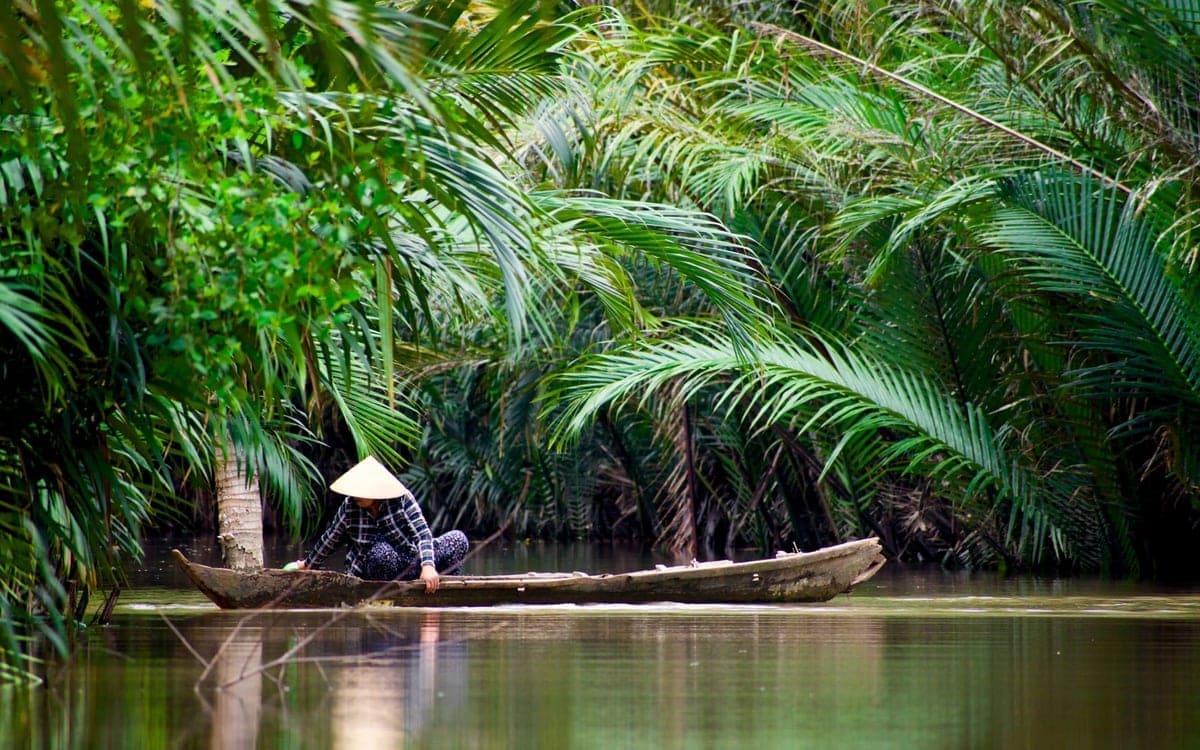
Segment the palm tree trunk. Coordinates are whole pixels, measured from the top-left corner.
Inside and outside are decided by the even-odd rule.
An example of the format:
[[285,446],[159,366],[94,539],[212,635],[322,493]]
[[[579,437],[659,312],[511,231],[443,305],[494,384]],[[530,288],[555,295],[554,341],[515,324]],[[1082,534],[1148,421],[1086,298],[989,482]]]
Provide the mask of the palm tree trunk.
[[661,513],[664,523],[660,542],[673,554],[693,559],[697,556],[699,547],[697,529],[699,483],[696,472],[695,456],[692,444],[692,428],[689,406],[682,402],[679,412],[679,418],[668,425],[676,456],[680,459],[672,469],[664,485],[665,501]]
[[227,568],[243,570],[263,568],[264,562],[262,512],[262,500],[256,478],[247,475],[244,462],[240,460],[235,449],[230,446],[217,456],[216,483],[218,517],[217,522],[218,540],[221,546],[223,562]]

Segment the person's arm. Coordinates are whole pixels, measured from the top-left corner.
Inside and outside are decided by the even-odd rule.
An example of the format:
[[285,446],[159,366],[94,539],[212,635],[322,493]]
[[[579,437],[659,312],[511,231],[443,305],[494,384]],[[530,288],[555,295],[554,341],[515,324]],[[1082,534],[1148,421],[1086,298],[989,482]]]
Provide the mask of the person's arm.
[[[407,492],[399,498],[400,504],[399,510],[393,509],[386,517],[383,527],[388,540],[395,546],[415,541],[421,566],[420,579],[425,582],[427,593],[434,593],[441,582],[434,563],[433,536],[413,493]],[[411,531],[414,539],[407,538],[400,524],[401,517]]]
[[433,536],[424,516],[415,498],[411,492],[402,497],[405,518],[412,530],[417,542],[418,554],[422,566],[434,566],[434,558]]
[[337,509],[334,517],[319,539],[315,547],[304,559],[300,561],[298,566],[300,570],[316,569],[326,559],[343,539],[347,530],[346,515],[348,501],[344,501]]

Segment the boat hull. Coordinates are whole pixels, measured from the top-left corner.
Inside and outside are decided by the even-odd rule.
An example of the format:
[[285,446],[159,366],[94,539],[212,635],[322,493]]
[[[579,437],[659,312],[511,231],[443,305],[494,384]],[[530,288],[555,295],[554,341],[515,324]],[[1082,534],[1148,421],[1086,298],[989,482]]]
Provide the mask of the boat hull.
[[271,568],[248,572],[206,566],[189,561],[178,549],[172,552],[177,564],[209,599],[223,609],[318,608],[380,604],[409,607],[448,607],[526,604],[679,602],[684,603],[774,603],[826,601],[871,577],[885,563],[877,538],[849,542],[810,552],[782,553],[774,558],[738,563],[720,561],[613,574],[554,573],[490,576],[442,576],[438,592],[429,595],[420,581],[369,581],[332,571],[286,571]]

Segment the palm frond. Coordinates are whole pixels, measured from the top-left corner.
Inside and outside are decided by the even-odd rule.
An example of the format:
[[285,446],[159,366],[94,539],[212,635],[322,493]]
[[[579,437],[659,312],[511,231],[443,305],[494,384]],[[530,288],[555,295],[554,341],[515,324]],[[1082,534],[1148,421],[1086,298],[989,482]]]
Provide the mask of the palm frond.
[[765,24],[756,24],[757,30],[765,36],[772,36],[792,42],[817,54],[827,55],[844,60],[859,68],[911,90],[923,97],[943,105],[1050,156],[1059,161],[1073,165],[1082,173],[1129,192],[1129,189],[1105,174],[1032,136],[1018,131],[959,102],[953,100],[917,82],[850,53],[812,38],[783,29]]
[[895,254],[903,251],[915,237],[940,224],[952,223],[975,207],[996,197],[997,187],[993,177],[977,177],[957,181],[928,195],[892,195],[866,196],[850,201],[831,222],[830,227],[839,237],[837,248],[842,249],[863,232],[882,222],[888,226],[887,239],[874,253],[872,263],[863,274],[864,282],[871,285],[880,273],[886,270]]
[[732,331],[741,337],[762,326],[772,303],[762,295],[760,276],[752,265],[752,258],[743,238],[734,235],[713,216],[660,204],[616,200],[595,196],[567,196],[542,193],[534,199],[559,222],[571,226],[575,232],[645,255],[669,268],[704,295],[725,317]]
[[[724,389],[720,404],[744,412],[750,429],[761,430],[779,423],[789,423],[797,432],[828,431],[841,437],[825,460],[827,470],[843,450],[870,451],[880,463],[923,474],[937,481],[953,481],[963,501],[993,492],[1013,504],[1010,531],[1029,522],[1034,549],[1049,541],[1061,553],[1062,539],[1051,517],[1053,504],[1034,495],[1038,482],[1010,450],[1006,428],[995,429],[979,406],[957,402],[925,377],[823,341],[824,357],[792,344],[777,342],[755,346],[753,362],[744,362],[718,339],[694,331],[692,336],[650,346],[595,356],[551,380],[547,398],[569,405],[554,431],[559,443],[585,427],[601,409],[655,393],[677,379],[681,399],[717,384]],[[892,440],[878,440],[883,432],[900,436]]]
[[54,391],[70,385],[62,379],[68,376],[69,370],[62,350],[55,345],[55,338],[50,330],[56,317],[31,295],[27,285],[0,279],[0,327],[15,344],[21,348],[23,357],[30,361],[39,373],[42,380]]
[[1045,294],[1067,295],[1081,301],[1076,314],[1080,329],[1075,345],[1097,352],[1103,358],[1074,372],[1079,385],[1106,398],[1152,394],[1200,405],[1200,313],[1184,295],[1158,249],[1163,237],[1138,202],[1088,180],[1050,174],[1015,180],[1009,185],[1013,206],[998,209],[981,231],[980,237],[1012,258],[1026,278]]
[[322,486],[323,482],[319,471],[303,453],[302,447],[316,440],[297,418],[281,420],[282,424],[266,424],[253,413],[244,411],[230,415],[222,424],[210,426],[210,433],[219,439],[227,434],[235,454],[224,460],[236,463],[240,475],[255,482],[282,512],[285,525],[295,534],[301,530],[306,509],[311,509],[316,499],[312,488]]
[[376,370],[360,357],[322,349],[319,353],[322,383],[337,405],[340,416],[348,428],[359,451],[364,454],[373,454],[393,465],[399,465],[403,463],[396,449],[400,446],[415,444],[422,431],[412,415],[416,411],[401,389],[395,402],[388,398],[388,384],[381,381]]
[[424,1],[412,10],[445,29],[424,52],[423,76],[437,96],[447,98],[464,106],[478,119],[469,132],[483,143],[501,144],[504,134],[501,128],[511,126],[539,102],[562,94],[564,90],[562,71],[567,45],[597,18],[598,8],[581,8],[564,15],[548,18],[536,0],[501,4],[493,13],[481,13],[464,0],[449,3]]

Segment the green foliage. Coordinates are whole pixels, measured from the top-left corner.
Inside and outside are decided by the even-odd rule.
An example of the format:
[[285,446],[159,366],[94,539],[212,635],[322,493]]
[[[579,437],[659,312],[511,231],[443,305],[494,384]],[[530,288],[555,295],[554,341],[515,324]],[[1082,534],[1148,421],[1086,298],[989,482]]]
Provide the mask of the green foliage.
[[[531,188],[519,164],[507,156],[508,135],[545,100],[562,93],[566,47],[597,14],[588,9],[561,15],[553,3],[383,5],[361,0],[329,3],[94,2],[2,5],[0,46],[0,317],[1,382],[15,397],[0,422],[0,519],[7,534],[0,550],[1,604],[13,617],[4,642],[11,675],[21,673],[24,638],[38,631],[65,650],[67,591],[119,581],[122,563],[140,555],[139,538],[147,523],[183,517],[185,493],[206,493],[216,462],[233,460],[244,475],[256,478],[292,530],[300,531],[321,476],[310,457],[328,436],[348,438],[336,451],[377,454],[399,465],[423,429],[421,379],[481,362],[505,368],[533,346],[551,348],[590,290],[605,300],[604,317],[621,330],[637,330],[646,321],[624,261],[629,256],[702,286],[708,299],[741,328],[759,324],[752,274],[740,259],[741,241],[710,217],[662,203],[586,202],[567,192]],[[574,464],[565,482],[555,472],[568,461],[529,450],[537,481],[498,483],[501,493],[463,495],[500,509],[510,496],[536,507],[547,525],[561,511],[577,535],[591,530],[587,463]],[[539,370],[525,368],[517,395],[528,400]],[[538,436],[512,413],[513,435]]]
[[963,564],[1163,572],[1200,521],[1200,315],[1196,303],[1197,26],[1179,3],[811,2],[793,16],[763,5],[662,3],[670,19],[533,0],[505,3],[88,1],[1,5],[0,81],[0,384],[10,396],[0,417],[0,634],[10,677],[32,665],[20,657],[34,632],[65,650],[69,590],[117,580],[147,523],[184,516],[183,494],[203,492],[226,443],[295,531],[309,528],[322,451],[379,455],[405,472],[437,525],[560,537],[639,535],[685,554],[749,545],[787,547],[877,533],[893,554]]
[[[653,195],[686,200],[748,229],[780,310],[792,319],[754,344],[733,347],[709,330],[698,340],[675,327],[584,360],[553,380],[546,403],[569,408],[559,424],[565,436],[587,428],[595,416],[631,420],[657,403],[689,403],[718,422],[723,446],[747,443],[728,436],[783,434],[791,441],[779,456],[816,457],[823,470],[777,490],[785,497],[812,487],[830,504],[828,535],[882,533],[894,554],[906,549],[962,563],[1161,571],[1174,556],[1165,549],[1196,526],[1195,378],[1194,185],[1194,72],[1195,28],[1176,7],[1115,2],[1083,7],[1038,2],[1022,13],[1007,3],[822,4],[784,30],[749,16],[747,27],[650,19],[626,26],[594,57],[607,67],[593,100],[610,102],[571,144],[568,128],[550,129],[555,157]],[[746,496],[749,482],[735,472],[749,457],[717,453],[730,471],[709,474],[717,495]],[[745,529],[745,507],[731,511],[731,524]],[[1168,56],[1147,53],[1158,44],[1172,47]],[[723,418],[708,410],[716,403],[729,409]]]
[[[402,277],[396,289],[371,283],[413,252],[428,255],[466,246],[492,251],[489,274],[520,280],[531,255],[522,196],[490,164],[482,149],[459,134],[486,130],[449,85],[430,98],[421,70],[454,73],[428,52],[453,21],[354,2],[296,8],[287,3],[229,4],[84,2],[70,8],[5,6],[3,22],[27,43],[2,49],[0,86],[6,93],[0,117],[0,242],[6,261],[0,292],[4,386],[17,395],[0,432],[0,460],[6,477],[0,507],[10,534],[4,548],[4,606],[16,615],[6,654],[18,654],[25,626],[38,626],[61,643],[66,585],[98,586],[120,577],[120,562],[140,555],[138,540],[146,521],[178,512],[183,477],[203,486],[215,459],[210,446],[230,441],[296,529],[318,476],[298,448],[314,437],[306,418],[323,414],[331,392],[364,451],[391,452],[416,430],[394,399],[369,399],[394,377],[390,319],[393,292],[411,320],[435,283],[426,277]],[[490,27],[497,60],[531,65],[527,83],[508,88],[538,90],[554,66],[552,48],[573,32],[566,26],[538,35],[525,2]],[[453,34],[434,48],[449,56],[480,41]],[[512,326],[521,330],[524,288],[512,282]],[[524,29],[510,46],[494,44],[510,26]],[[455,210],[467,228],[443,232]]]

